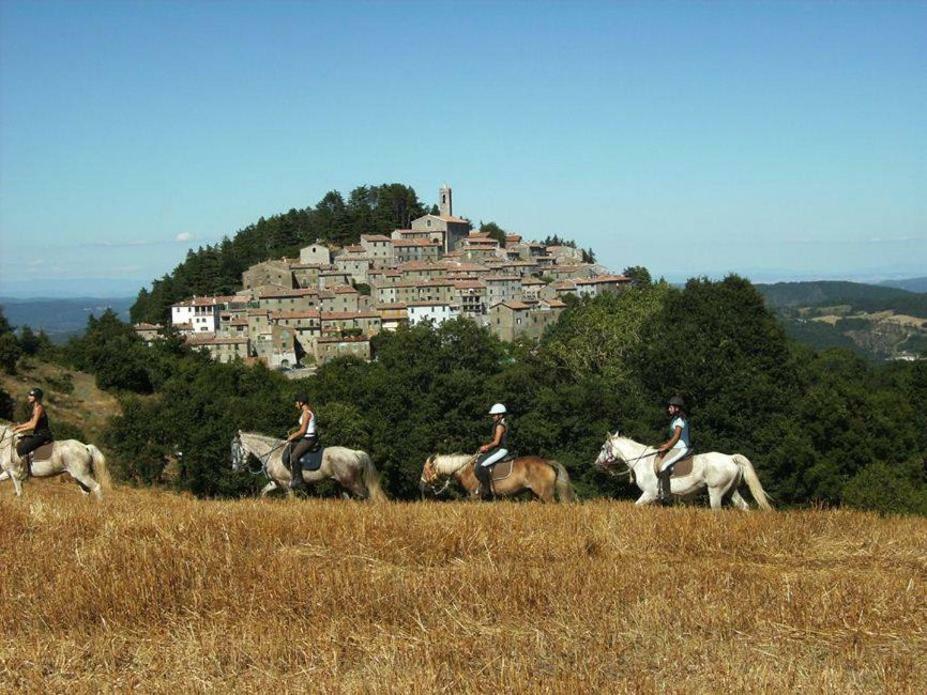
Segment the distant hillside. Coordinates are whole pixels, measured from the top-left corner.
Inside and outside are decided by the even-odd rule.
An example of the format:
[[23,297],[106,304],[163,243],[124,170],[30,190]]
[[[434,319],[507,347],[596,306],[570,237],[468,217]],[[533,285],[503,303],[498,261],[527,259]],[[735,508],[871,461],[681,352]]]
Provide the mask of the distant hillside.
[[134,298],[78,298],[68,299],[42,298],[25,299],[0,298],[0,306],[10,324],[17,327],[27,325],[37,332],[43,329],[54,343],[61,343],[71,336],[82,332],[85,329],[89,315],[99,316],[109,307],[123,320],[129,320],[129,310]]
[[914,278],[899,280],[890,280],[881,282],[880,285],[890,287],[906,290],[910,292],[927,293],[927,277]]
[[770,307],[778,312],[788,335],[816,349],[843,347],[874,360],[921,355],[927,348],[927,294],[911,292],[897,288],[848,282],[819,281],[756,285]]
[[770,306],[777,309],[804,307],[848,306],[857,311],[873,312],[888,311],[927,319],[927,294],[910,292],[899,288],[840,281],[815,281],[813,282],[796,282],[755,285]]
[[0,387],[13,398],[19,410],[17,414],[20,420],[27,418],[26,395],[31,387],[38,386],[46,391],[45,403],[54,430],[61,439],[76,436],[86,437],[86,441],[99,443],[108,418],[122,413],[118,398],[97,388],[93,375],[33,359],[21,361],[18,373],[13,376],[0,371]]

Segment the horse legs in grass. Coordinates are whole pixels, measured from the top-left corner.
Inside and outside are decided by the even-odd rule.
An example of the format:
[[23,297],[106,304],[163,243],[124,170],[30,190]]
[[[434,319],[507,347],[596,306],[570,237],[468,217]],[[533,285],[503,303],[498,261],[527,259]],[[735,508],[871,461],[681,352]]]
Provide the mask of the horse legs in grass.
[[644,491],[638,499],[636,500],[635,505],[640,506],[646,505],[651,503],[655,501],[658,496],[656,492]]
[[731,501],[740,509],[746,511],[750,509],[749,505],[739,493],[740,492],[735,489],[731,495]]
[[79,472],[69,471],[71,475],[78,483],[81,487],[86,489],[93,493],[98,500],[102,500],[102,489],[100,485],[92,476],[89,472],[85,471]]
[[276,481],[271,480],[261,489],[260,493],[260,497],[263,498],[278,488]]
[[708,487],[710,504],[712,509],[721,509],[724,495],[724,490],[716,487]]

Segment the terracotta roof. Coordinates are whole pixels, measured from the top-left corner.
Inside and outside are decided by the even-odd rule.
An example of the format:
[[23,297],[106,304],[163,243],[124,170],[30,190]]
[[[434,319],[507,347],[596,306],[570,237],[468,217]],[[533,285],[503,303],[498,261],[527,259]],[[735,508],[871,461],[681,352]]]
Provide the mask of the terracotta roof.
[[248,320],[245,318],[237,318],[229,321],[228,324],[231,326],[248,326]]
[[321,317],[322,321],[338,320],[359,319],[379,318],[379,314],[375,311],[363,311],[361,312],[322,312]]
[[320,311],[316,310],[310,310],[306,311],[280,312],[273,312],[269,314],[270,320],[304,319],[316,319],[320,318]]
[[574,281],[569,279],[553,281],[549,286],[554,289],[558,290],[563,289],[575,289],[576,285]]
[[390,241],[394,246],[407,247],[419,246],[424,247],[435,247],[440,246],[440,242],[431,240],[405,239],[394,239]]
[[414,300],[407,303],[408,308],[423,306],[457,306],[456,304],[448,301],[434,300]]
[[342,285],[331,288],[331,291],[337,294],[359,294],[357,290],[353,286]]
[[558,299],[551,299],[549,300],[542,300],[541,303],[545,304],[553,308],[565,308],[567,305],[562,301]]
[[454,282],[453,284],[456,289],[485,289],[486,287],[485,283],[480,280],[472,279],[470,280],[459,280]]
[[159,330],[164,327],[160,324],[153,324],[143,322],[132,325],[135,330]]
[[317,339],[317,343],[323,343],[327,344],[336,343],[354,343],[369,342],[369,338],[365,336],[353,336],[351,337],[321,337]]
[[235,344],[248,343],[248,338],[243,336],[239,337],[232,336],[230,337],[218,337],[213,334],[204,334],[202,335],[193,335],[187,337],[187,342],[194,346],[209,345]]
[[622,275],[602,275],[588,278],[574,280],[575,284],[580,285],[605,284],[615,284],[630,283],[631,279]]
[[220,302],[218,297],[208,296],[210,297],[194,297],[172,304],[172,307],[193,306],[213,306],[224,302]]
[[263,291],[258,294],[258,299],[268,299],[288,297],[301,297],[314,295],[318,295],[319,291],[314,288],[282,289],[277,290]]
[[361,235],[360,237],[361,241],[380,242],[387,242],[391,241],[390,237],[383,235],[375,234],[373,235]]
[[497,281],[519,281],[521,280],[520,276],[494,275],[488,275],[483,277],[484,282]]
[[495,306],[501,305],[511,309],[520,311],[523,310],[528,310],[532,306],[523,302],[512,300],[508,300],[499,303]]
[[407,305],[402,302],[397,303],[389,303],[379,304],[375,307],[377,311],[384,310],[405,309]]
[[526,277],[521,279],[521,285],[547,285],[544,281],[538,278],[534,277]]

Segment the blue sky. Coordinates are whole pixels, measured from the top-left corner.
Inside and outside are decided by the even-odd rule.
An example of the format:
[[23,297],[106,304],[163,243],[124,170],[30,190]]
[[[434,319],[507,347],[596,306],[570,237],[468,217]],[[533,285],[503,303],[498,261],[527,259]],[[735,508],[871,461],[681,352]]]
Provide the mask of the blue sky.
[[0,294],[128,294],[180,263],[189,248],[218,240],[263,216],[316,203],[328,190],[388,182],[408,183],[429,203],[445,180],[455,188],[455,213],[496,223],[532,238],[558,233],[596,250],[601,261],[616,269],[640,263],[671,279],[736,271],[758,280],[801,278],[873,279],[927,274],[927,3],[588,3],[496,2],[451,3],[5,2],[0,3]]

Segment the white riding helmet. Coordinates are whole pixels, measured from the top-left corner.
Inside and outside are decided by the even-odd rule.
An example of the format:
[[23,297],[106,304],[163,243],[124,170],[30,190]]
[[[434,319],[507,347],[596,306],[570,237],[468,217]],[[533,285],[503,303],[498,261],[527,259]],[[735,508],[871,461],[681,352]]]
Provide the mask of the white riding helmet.
[[492,415],[506,414],[507,412],[505,405],[501,403],[496,403],[490,408],[489,414]]

